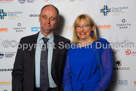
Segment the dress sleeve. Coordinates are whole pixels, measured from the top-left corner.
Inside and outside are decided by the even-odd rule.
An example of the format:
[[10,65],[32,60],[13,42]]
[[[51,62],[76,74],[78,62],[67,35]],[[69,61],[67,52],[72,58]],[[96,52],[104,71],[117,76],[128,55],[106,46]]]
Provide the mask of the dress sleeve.
[[65,67],[64,70],[63,81],[63,85],[64,91],[72,91],[71,80],[71,71],[69,63],[69,59],[70,49],[69,49],[67,54]]
[[101,80],[98,87],[96,91],[105,91],[105,90],[108,86],[111,80],[113,69],[113,62],[112,51],[110,47],[108,42],[105,44],[108,44],[109,47],[105,48],[102,48],[101,59],[101,65],[103,74],[101,78]]

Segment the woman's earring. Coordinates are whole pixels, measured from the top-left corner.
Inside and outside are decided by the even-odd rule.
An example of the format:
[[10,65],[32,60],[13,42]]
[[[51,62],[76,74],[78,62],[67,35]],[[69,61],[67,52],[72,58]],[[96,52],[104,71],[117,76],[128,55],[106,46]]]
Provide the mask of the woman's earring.
[[76,33],[76,35],[79,40],[79,37]]
[[92,29],[91,31],[91,35],[93,38],[94,34],[94,31]]

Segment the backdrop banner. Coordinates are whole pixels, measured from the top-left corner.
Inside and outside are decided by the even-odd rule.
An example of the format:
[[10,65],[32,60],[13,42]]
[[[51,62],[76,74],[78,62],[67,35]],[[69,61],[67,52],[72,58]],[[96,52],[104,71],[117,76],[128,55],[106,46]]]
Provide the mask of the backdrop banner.
[[110,43],[113,51],[114,61],[114,72],[112,78],[112,80],[109,87],[109,91],[136,91],[136,40],[135,42],[136,36],[136,12],[134,12],[136,9],[136,0],[0,0],[0,91],[11,91],[12,87],[12,79],[11,72],[12,72],[16,54],[20,39],[22,37],[30,35],[35,34],[40,31],[39,16],[41,9],[44,5],[51,4],[55,5],[59,10],[60,12],[60,18],[59,25],[55,31],[56,33],[69,39],[72,40],[73,34],[73,24],[76,17],[81,14],[87,14],[91,16],[94,20],[96,24],[97,28],[98,36],[107,39]]

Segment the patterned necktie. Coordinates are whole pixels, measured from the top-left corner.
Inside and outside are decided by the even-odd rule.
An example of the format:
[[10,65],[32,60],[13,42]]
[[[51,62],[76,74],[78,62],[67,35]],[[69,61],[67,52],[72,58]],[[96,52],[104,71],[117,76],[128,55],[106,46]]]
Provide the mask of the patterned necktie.
[[43,37],[42,40],[43,38],[44,43],[42,47],[41,54],[40,67],[40,87],[42,91],[47,91],[48,87],[49,89],[49,85],[48,72],[48,52],[47,41],[50,39],[46,38]]

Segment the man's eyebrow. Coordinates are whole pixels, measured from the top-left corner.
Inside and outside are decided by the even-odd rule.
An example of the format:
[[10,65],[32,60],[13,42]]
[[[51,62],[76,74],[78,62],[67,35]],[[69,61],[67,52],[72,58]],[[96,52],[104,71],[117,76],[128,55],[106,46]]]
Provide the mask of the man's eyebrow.
[[52,16],[51,16],[50,18],[57,18]]

